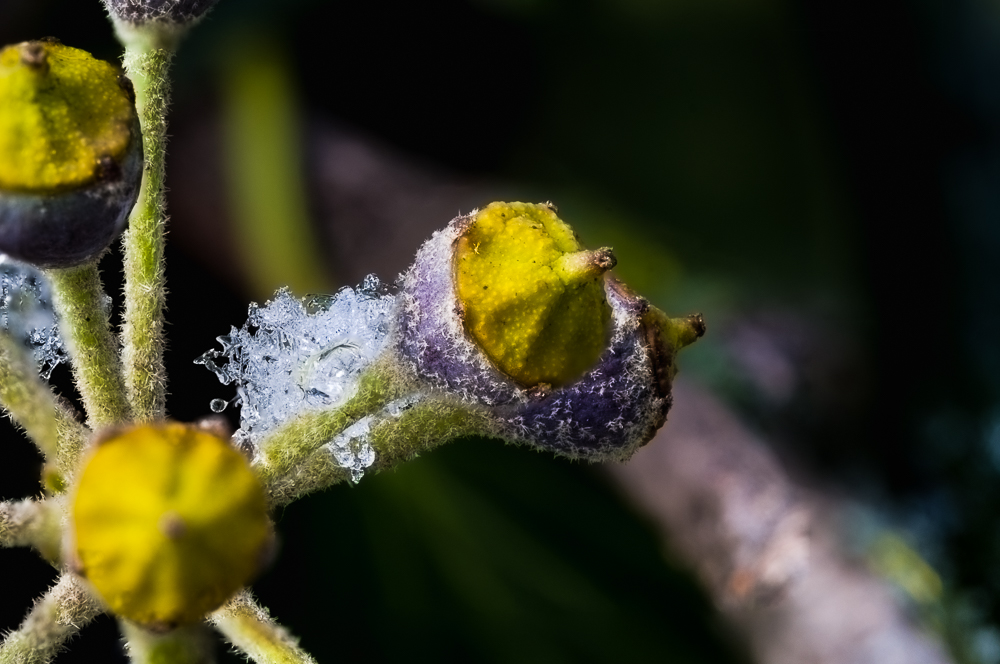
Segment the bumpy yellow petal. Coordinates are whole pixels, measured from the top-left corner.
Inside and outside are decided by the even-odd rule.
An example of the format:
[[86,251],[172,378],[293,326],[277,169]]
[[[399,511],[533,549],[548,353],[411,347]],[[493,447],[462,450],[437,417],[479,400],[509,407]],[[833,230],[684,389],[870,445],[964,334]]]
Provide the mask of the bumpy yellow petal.
[[94,58],[84,51],[49,41],[34,41],[13,45],[0,50],[0,190],[44,193],[68,190],[90,183],[102,176],[101,169],[120,163],[130,143],[135,110],[126,83],[124,88],[117,71],[112,65]]
[[116,614],[145,625],[165,627],[195,621],[217,607],[255,575],[269,541],[270,527],[264,493],[245,459],[224,440],[199,428],[173,423],[136,426],[101,443],[86,466],[77,486],[73,511],[75,544],[80,570]]
[[556,387],[574,380],[595,364],[607,346],[611,311],[605,296],[603,274],[616,263],[609,249],[584,251],[571,228],[558,218],[551,206],[520,203],[493,203],[480,212],[456,244],[454,262],[457,293],[464,310],[465,329],[499,369],[526,387],[546,383]]

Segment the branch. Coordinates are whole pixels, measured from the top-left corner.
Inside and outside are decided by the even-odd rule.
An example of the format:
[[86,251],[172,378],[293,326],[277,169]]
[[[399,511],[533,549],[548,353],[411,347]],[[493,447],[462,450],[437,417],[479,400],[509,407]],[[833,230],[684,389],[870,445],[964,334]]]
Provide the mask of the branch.
[[0,664],[47,664],[61,651],[65,642],[77,634],[79,630],[102,612],[102,608],[76,578],[69,574],[63,574],[55,585],[37,601],[18,629],[8,635],[0,646]]
[[143,136],[145,166],[138,200],[130,216],[128,228],[123,237],[125,284],[125,322],[122,330],[124,375],[130,403],[137,421],[155,421],[163,418],[165,414],[166,376],[163,361],[164,337],[164,311],[166,293],[164,265],[164,240],[166,221],[164,191],[166,141],[166,114],[169,103],[170,86],[168,74],[172,53],[162,49],[136,49],[130,46],[125,53],[124,66],[135,88],[137,109]]
[[55,500],[38,500],[28,499],[20,501],[8,501],[0,502],[0,547],[33,546],[46,558],[51,561],[57,560],[60,553],[62,532],[61,523],[62,511]]
[[130,409],[126,398],[118,352],[118,343],[111,331],[96,260],[78,267],[48,270],[46,274],[51,282],[56,310],[60,317],[60,330],[65,339],[73,366],[76,385],[83,400],[90,426],[96,428],[123,423],[130,418]]
[[219,630],[228,641],[254,661],[260,664],[316,664],[316,660],[298,646],[297,640],[271,618],[267,610],[258,605],[249,591],[243,590],[220,609],[209,615],[209,622]]
[[672,549],[699,575],[718,608],[743,631],[759,664],[839,664],[847,661],[856,664],[942,664],[949,661],[940,646],[910,623],[886,583],[847,559],[839,544],[839,537],[829,519],[822,519],[820,500],[796,488],[766,445],[747,431],[732,413],[712,396],[682,380],[674,384],[674,402],[669,421],[653,441],[625,464],[608,468],[628,496],[653,519]]
[[62,483],[66,484],[76,466],[89,432],[86,428],[77,421],[75,411],[53,393],[51,389],[38,375],[37,368],[26,349],[6,332],[0,332],[0,408],[6,409],[13,420],[22,427],[50,464],[54,463],[60,474]]
[[164,633],[157,633],[123,619],[119,619],[119,625],[126,642],[127,653],[132,664],[213,664],[215,660],[210,633],[203,624],[189,625],[175,628]]

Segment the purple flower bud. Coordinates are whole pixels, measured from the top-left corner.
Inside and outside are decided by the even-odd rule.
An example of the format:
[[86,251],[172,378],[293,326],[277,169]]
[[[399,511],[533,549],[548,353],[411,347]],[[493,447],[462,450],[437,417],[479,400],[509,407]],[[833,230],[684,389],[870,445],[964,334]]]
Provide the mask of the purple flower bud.
[[[569,457],[596,459],[624,458],[650,439],[665,421],[671,402],[670,390],[676,352],[702,335],[706,329],[700,315],[672,320],[606,273],[600,277],[607,303],[593,306],[610,306],[612,330],[603,351],[588,370],[557,388],[543,382],[526,386],[500,369],[467,330],[467,308],[472,305],[459,297],[456,285],[456,251],[482,212],[456,218],[422,246],[413,265],[402,282],[398,351],[416,375],[434,387],[489,408],[501,436],[514,442],[534,445]],[[546,335],[558,336],[561,317],[557,307],[543,327]],[[515,215],[524,204],[508,204]],[[525,262],[515,251],[510,260]],[[595,308],[593,315],[596,321],[603,313]],[[562,293],[554,306],[564,306]],[[526,283],[523,290],[530,291],[536,284]],[[513,310],[523,311],[514,304],[503,304]],[[544,299],[539,301],[542,308],[550,306]],[[505,332],[498,322],[498,334]]]

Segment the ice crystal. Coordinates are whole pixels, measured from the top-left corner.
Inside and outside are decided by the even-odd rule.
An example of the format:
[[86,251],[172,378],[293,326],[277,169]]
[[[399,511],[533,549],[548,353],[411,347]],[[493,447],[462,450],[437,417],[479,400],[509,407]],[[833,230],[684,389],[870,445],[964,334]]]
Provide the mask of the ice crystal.
[[38,366],[39,374],[47,380],[56,366],[67,360],[66,350],[59,334],[57,317],[53,308],[51,288],[43,274],[35,268],[0,254],[0,328],[23,342],[31,351]]
[[[283,288],[263,306],[251,303],[245,325],[217,338],[222,348],[208,351],[194,361],[214,372],[223,384],[235,386],[236,396],[228,403],[221,399],[213,400],[209,408],[218,413],[231,403],[241,407],[241,425],[234,438],[239,446],[252,450],[263,435],[303,412],[338,406],[355,393],[359,375],[386,346],[395,296],[372,275],[358,289],[344,288],[334,295],[313,295],[301,300]],[[359,422],[330,442],[327,448],[341,466],[351,471],[356,480],[374,460],[374,452],[364,439],[368,424]]]
[[366,417],[350,426],[328,443],[324,447],[333,457],[340,466],[350,471],[354,482],[359,481],[367,468],[375,461],[375,452],[368,440],[372,424],[372,417]]

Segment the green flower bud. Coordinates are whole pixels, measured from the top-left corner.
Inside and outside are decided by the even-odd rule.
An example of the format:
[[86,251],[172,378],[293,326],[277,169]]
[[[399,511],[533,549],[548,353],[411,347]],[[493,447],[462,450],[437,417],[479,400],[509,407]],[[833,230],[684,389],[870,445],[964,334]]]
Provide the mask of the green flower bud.
[[137,196],[142,172],[142,147],[131,84],[115,68],[78,49],[67,47],[49,39],[12,45],[0,50],[0,252],[41,267],[67,267],[88,261],[103,252],[122,229]]
[[202,428],[173,423],[138,426],[113,433],[99,444],[78,479],[73,506],[73,552],[78,573],[87,579],[114,613],[151,628],[163,629],[200,620],[253,578],[270,548],[271,530],[264,492],[244,457],[225,440]]

